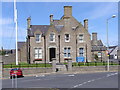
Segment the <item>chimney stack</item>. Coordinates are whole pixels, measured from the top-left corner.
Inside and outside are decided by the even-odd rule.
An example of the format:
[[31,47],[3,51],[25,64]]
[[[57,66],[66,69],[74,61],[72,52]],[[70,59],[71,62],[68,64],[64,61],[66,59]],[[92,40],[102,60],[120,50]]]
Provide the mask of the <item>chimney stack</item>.
[[93,32],[95,33],[92,33],[92,41],[93,45],[97,45],[97,33]]
[[84,27],[87,31],[88,29],[88,19],[85,19],[84,22]]
[[71,17],[72,15],[72,6],[64,6],[64,16],[67,17]]
[[31,17],[28,17],[27,20],[27,29],[29,29],[31,24]]
[[53,20],[53,15],[51,13],[50,18],[50,24],[52,24]]

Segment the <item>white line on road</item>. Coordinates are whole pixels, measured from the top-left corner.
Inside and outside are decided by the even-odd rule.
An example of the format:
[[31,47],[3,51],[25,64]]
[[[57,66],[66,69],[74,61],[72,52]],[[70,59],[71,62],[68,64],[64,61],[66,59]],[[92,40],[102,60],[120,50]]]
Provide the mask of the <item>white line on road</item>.
[[72,75],[67,75],[70,76],[76,76],[74,74]]
[[98,80],[108,77],[118,74],[119,73],[109,73],[111,74],[107,74],[107,76],[105,76],[95,79],[89,80],[87,81],[74,86],[71,88],[76,88],[88,83]]

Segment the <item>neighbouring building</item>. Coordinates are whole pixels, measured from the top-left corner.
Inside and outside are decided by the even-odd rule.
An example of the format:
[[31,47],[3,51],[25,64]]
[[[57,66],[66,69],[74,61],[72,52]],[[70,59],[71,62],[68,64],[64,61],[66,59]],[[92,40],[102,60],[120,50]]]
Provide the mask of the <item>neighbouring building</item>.
[[110,46],[109,49],[110,59],[118,59],[118,46]]
[[65,62],[69,59],[72,59],[72,62],[76,62],[76,57],[84,57],[84,61],[87,62],[95,61],[94,60],[94,55],[97,54],[100,60],[105,60],[106,56],[105,51],[106,53],[106,48],[103,44],[101,40],[97,40],[97,33],[93,33],[92,36],[92,42],[91,40],[91,36],[88,30],[88,19],[85,19],[84,21],[84,25],[83,25],[72,16],[72,6],[64,6],[64,14],[60,19],[60,20],[53,19],[53,15],[50,15],[50,25],[31,25],[31,20],[30,16],[27,20],[27,38],[26,43],[22,43],[23,45],[19,51],[19,61],[26,61],[29,63],[50,63],[52,60],[52,58],[56,58],[56,60],[58,63]]
[[106,61],[107,59],[107,53],[106,52],[107,48],[103,45],[102,41],[97,39],[97,33],[92,33],[92,39],[91,44],[92,48],[91,53],[92,51],[92,60],[97,61],[97,60],[95,60],[96,55],[98,58],[98,61]]

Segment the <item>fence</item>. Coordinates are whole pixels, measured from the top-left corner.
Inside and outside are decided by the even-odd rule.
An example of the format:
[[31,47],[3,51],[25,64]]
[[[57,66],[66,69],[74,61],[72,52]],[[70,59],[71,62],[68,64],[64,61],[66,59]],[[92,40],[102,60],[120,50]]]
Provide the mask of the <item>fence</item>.
[[[104,62],[87,62],[83,63],[85,62],[74,63],[72,64],[73,68],[75,66],[107,66],[108,64],[108,62],[106,61],[102,61]],[[110,60],[109,65],[120,65],[120,60],[119,62],[115,62],[111,61]]]
[[26,68],[37,67],[35,68],[40,67],[52,67],[52,65],[47,63],[46,64],[44,63],[29,64],[17,64],[19,65],[11,64],[4,64],[3,62],[3,68]]
[[[19,65],[11,64],[4,64],[3,62],[3,68],[26,68],[37,67],[35,68],[40,67],[52,67],[52,64],[48,63],[44,64],[46,63],[42,63],[30,64],[17,64]],[[84,62],[86,63],[82,62],[76,63],[77,62],[73,63],[72,64],[73,68],[75,66],[107,66],[108,62],[107,64],[107,61],[102,61],[104,62]],[[116,63],[112,61],[111,62],[110,60],[109,65],[120,65],[120,61]],[[68,63],[63,63],[66,64]]]

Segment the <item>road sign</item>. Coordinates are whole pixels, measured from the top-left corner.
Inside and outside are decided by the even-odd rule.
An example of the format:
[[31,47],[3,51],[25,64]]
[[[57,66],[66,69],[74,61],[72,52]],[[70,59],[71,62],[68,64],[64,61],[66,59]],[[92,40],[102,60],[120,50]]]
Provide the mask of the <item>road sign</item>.
[[82,57],[76,57],[76,62],[84,62],[84,59],[86,58]]

